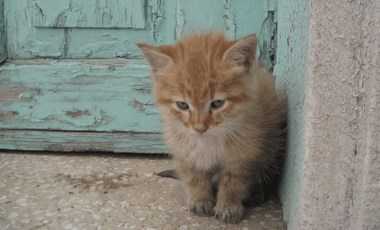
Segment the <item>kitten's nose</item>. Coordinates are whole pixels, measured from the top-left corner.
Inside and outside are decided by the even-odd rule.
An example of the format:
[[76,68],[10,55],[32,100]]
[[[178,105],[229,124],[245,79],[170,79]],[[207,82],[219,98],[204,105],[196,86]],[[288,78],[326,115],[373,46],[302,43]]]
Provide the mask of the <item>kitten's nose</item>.
[[208,127],[209,126],[194,126],[193,129],[197,132],[201,134],[202,134],[207,131]]

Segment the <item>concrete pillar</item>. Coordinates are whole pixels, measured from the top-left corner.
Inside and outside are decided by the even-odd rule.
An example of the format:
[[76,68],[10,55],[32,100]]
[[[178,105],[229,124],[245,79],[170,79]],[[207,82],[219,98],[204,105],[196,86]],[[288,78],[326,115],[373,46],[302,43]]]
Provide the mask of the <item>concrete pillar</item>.
[[277,62],[275,73],[278,77],[280,85],[285,85],[288,93],[289,101],[289,143],[281,194],[284,207],[284,218],[288,225],[288,229],[380,229],[380,105],[380,0],[329,1],[311,0],[280,0],[278,4],[278,39]]

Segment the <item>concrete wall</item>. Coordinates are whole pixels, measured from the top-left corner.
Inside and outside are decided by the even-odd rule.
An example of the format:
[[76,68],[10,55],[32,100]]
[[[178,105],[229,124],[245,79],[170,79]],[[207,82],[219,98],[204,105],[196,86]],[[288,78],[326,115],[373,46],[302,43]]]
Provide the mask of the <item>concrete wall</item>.
[[304,0],[300,1],[285,0],[279,1],[278,12],[278,60],[275,72],[283,85],[286,81],[289,98],[289,146],[282,189],[281,193],[284,206],[284,217],[289,229],[380,229],[380,209],[378,203],[380,199],[380,160],[379,156],[380,108],[380,45],[379,40],[380,2],[376,0],[333,1]]

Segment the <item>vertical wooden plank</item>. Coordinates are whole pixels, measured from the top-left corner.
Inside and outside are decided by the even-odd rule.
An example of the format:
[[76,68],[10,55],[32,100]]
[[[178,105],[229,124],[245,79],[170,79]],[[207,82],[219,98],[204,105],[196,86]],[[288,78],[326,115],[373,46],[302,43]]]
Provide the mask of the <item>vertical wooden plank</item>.
[[266,17],[265,5],[267,1],[259,0],[231,0],[231,5],[229,10],[231,15],[235,18],[236,34],[237,37],[243,36],[252,33],[260,33],[261,28],[262,24]]
[[5,36],[4,14],[3,15],[4,5],[3,0],[0,0],[0,63],[4,61],[6,59],[7,55],[5,45]]
[[276,21],[275,23],[277,0],[227,0],[229,3],[226,9],[227,20],[228,24],[226,24],[228,35],[239,37],[252,33],[257,33],[259,40],[259,47],[257,50],[257,55],[266,67],[272,71],[275,60],[276,38]]
[[268,11],[275,11],[277,7],[277,0],[268,0]]
[[197,0],[191,1],[181,0],[177,2],[177,16],[176,35],[177,39],[181,34],[185,33],[198,32],[204,30],[208,30],[223,31],[225,22],[224,21],[224,5],[222,1],[218,0],[208,0],[210,1]]
[[149,27],[153,37],[155,44],[172,44],[175,40],[176,16],[176,7],[178,3],[174,1],[154,0],[148,0],[147,5],[147,10],[149,19],[148,21]]

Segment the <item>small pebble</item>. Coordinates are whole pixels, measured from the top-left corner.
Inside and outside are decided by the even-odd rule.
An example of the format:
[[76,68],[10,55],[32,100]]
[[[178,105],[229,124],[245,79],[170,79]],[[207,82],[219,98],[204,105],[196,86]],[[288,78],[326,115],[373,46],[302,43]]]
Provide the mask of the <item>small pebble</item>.
[[20,215],[18,213],[14,212],[13,212],[9,215],[8,216],[9,219],[14,219],[18,217]]
[[29,224],[30,223],[30,219],[26,218],[22,219],[19,221],[24,224]]
[[27,203],[26,198],[21,198],[17,200],[16,199],[16,203],[20,206],[23,207],[27,207]]
[[71,224],[66,224],[68,225],[64,226],[64,229],[70,230],[73,229],[73,225]]
[[188,226],[186,225],[181,225],[179,228],[179,230],[188,230]]

